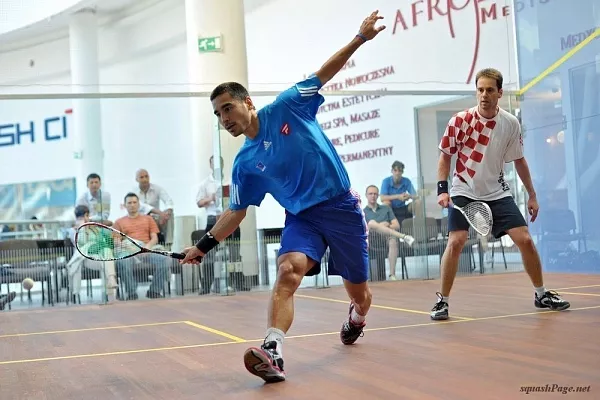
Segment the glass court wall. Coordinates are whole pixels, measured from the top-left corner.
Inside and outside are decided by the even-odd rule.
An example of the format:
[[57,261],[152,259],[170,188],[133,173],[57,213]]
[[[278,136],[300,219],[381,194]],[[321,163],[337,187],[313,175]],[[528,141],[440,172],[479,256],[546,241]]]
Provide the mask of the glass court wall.
[[550,271],[600,273],[600,212],[595,204],[600,192],[600,40],[600,4],[594,0],[569,1],[565,0],[535,1],[516,1],[515,20],[521,91],[518,111],[523,121],[525,148],[541,208],[540,221],[532,226],[540,247],[545,268]]
[[[132,300],[129,292],[137,293],[139,301],[153,301],[145,297],[149,288],[159,287],[165,297],[196,295],[234,295],[241,291],[269,289],[275,282],[277,271],[276,260],[285,214],[269,195],[255,212],[257,230],[228,238],[201,266],[181,265],[167,258],[158,266],[142,260],[130,272],[117,262],[118,288],[114,293],[105,289],[107,263],[84,262],[78,269],[71,262],[76,251],[70,239],[75,218],[73,212],[74,202],[82,193],[73,182],[77,177],[76,143],[71,112],[67,112],[72,96],[33,96],[29,99],[4,99],[5,108],[15,110],[15,123],[3,131],[5,142],[10,132],[14,141],[11,163],[17,171],[15,182],[2,185],[0,191],[13,194],[3,198],[1,223],[4,227],[0,244],[3,260],[1,292],[16,291],[21,295],[11,306],[16,308],[46,306],[50,304],[104,303],[108,299]],[[451,115],[474,105],[475,97],[466,93],[402,94],[370,91],[328,95],[317,117],[345,163],[355,190],[361,194],[363,207],[367,206],[366,188],[373,184],[380,192],[383,179],[392,175],[392,163],[397,160],[404,164],[403,177],[409,179],[417,196],[409,205],[410,216],[402,221],[400,231],[417,239],[413,247],[372,230],[369,235],[370,279],[374,281],[438,279],[440,275],[440,259],[446,244],[446,212],[437,205],[435,188],[439,140]],[[127,193],[136,189],[135,173],[140,168],[147,169],[152,183],[162,186],[174,202],[174,216],[160,244],[168,250],[180,251],[204,233],[207,221],[205,213],[196,205],[199,185],[210,174],[208,157],[224,158],[222,173],[215,178],[219,204],[226,209],[230,194],[231,160],[244,138],[233,140],[226,131],[220,129],[214,117],[202,122],[212,140],[193,140],[192,106],[211,107],[206,94],[118,94],[97,94],[99,100],[87,99],[79,101],[100,101],[103,159],[101,190],[110,193],[110,221],[128,214],[123,200]],[[522,270],[520,256],[511,241],[478,237],[473,232],[461,258],[460,275],[502,273]],[[324,287],[342,284],[341,278],[326,275],[327,257],[325,253],[320,276],[304,278],[303,287]],[[507,174],[516,200],[525,214],[526,193],[511,166],[507,165]],[[523,107],[514,95],[506,93],[501,106],[514,113]],[[258,108],[274,100],[275,94],[252,93]],[[19,119],[18,110],[36,109],[37,118]],[[24,291],[20,282],[29,277],[36,282],[31,291]],[[169,270],[163,282],[155,282],[162,277],[157,268]],[[30,218],[35,215],[38,221],[32,224]],[[56,123],[54,114],[61,116]]]

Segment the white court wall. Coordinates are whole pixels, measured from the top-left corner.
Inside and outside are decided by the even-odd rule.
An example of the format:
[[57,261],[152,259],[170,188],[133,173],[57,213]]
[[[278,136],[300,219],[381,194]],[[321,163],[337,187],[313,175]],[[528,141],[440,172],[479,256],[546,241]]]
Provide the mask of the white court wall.
[[[439,96],[382,97],[345,106],[350,100],[325,95],[328,90],[474,90],[473,79],[468,80],[470,71],[493,65],[504,72],[507,86],[517,81],[513,50],[512,17],[502,15],[502,9],[510,0],[484,1],[467,0],[466,6],[459,10],[451,9],[452,32],[445,12],[455,3],[442,1],[429,19],[426,1],[403,2],[343,0],[294,2],[290,0],[272,0],[248,9],[246,20],[250,90],[281,90],[320,67],[330,56],[353,37],[365,16],[374,9],[379,9],[387,28],[376,40],[367,44],[356,53],[351,62],[324,91],[326,103],[337,109],[323,109],[317,116],[345,160],[354,187],[362,194],[368,184],[379,184],[389,173],[392,162],[397,159],[406,163],[405,175],[418,184],[414,107],[436,101]],[[189,104],[186,99],[102,99],[102,127],[105,151],[104,188],[114,194],[113,210],[118,210],[123,194],[133,186],[135,169],[142,167],[149,169],[153,181],[164,186],[173,197],[179,214],[195,213],[194,195],[197,184],[186,179],[191,163]],[[164,0],[135,15],[103,22],[99,34],[102,91],[135,91],[186,90],[187,74],[184,4],[183,0]],[[64,36],[51,42],[0,54],[0,82],[2,91],[37,92],[57,91],[57,87],[48,84],[70,84],[68,38]],[[36,140],[35,144],[26,143],[16,146],[0,146],[0,184],[73,176],[73,132],[69,131],[67,137],[52,141]],[[4,101],[0,111],[0,124],[37,121],[62,113],[71,106],[68,100],[42,101]],[[257,212],[258,228],[283,227],[284,211],[268,196]],[[348,140],[351,135],[376,130],[376,139],[352,142]],[[352,118],[365,112],[376,118],[352,123]],[[347,126],[334,128],[334,121],[345,122]],[[256,98],[259,105],[273,99]],[[6,87],[10,83],[35,86]]]
[[[102,99],[102,126],[105,154],[104,173],[110,185],[107,189],[113,194],[113,208],[123,203],[123,196],[136,186],[135,171],[143,167],[149,171],[152,182],[162,186],[167,190],[175,202],[178,215],[195,213],[194,198],[196,185],[187,179],[193,155],[189,106],[188,98],[142,98],[138,99]],[[100,34],[100,50],[102,66],[100,77],[103,91],[163,91],[186,90],[187,62],[184,3],[180,1],[164,1],[140,14],[122,19],[106,26]]]
[[[113,195],[113,216],[123,215],[120,207],[124,194],[135,187],[135,172],[139,167],[148,169],[154,182],[166,188],[178,206],[178,212],[194,213],[195,183],[187,180],[186,171],[192,163],[193,151],[188,147],[191,139],[188,98],[171,99],[105,99],[101,100],[103,142],[105,154],[103,188]],[[185,30],[183,1],[161,1],[137,14],[102,22],[99,33],[100,83],[103,91],[159,91],[186,90],[187,72]],[[71,115],[63,112],[71,108],[71,100],[5,100],[0,110],[0,125],[20,124],[22,132],[33,120],[35,131],[35,143],[30,143],[27,136],[21,135],[21,145],[0,146],[1,169],[0,184],[56,179],[74,176],[74,133],[71,128]],[[41,93],[70,91],[69,40],[65,31],[62,37],[53,41],[0,54],[0,76],[7,76],[2,82],[2,92],[7,93]],[[45,140],[44,120],[55,116],[66,116],[67,137],[51,141]],[[0,144],[6,144],[10,139],[1,135],[17,131],[15,127],[0,130]],[[29,60],[34,60],[34,66],[29,66]]]
[[[377,8],[387,28],[374,40],[366,44],[355,53],[349,66],[334,78],[328,89],[339,90],[472,90],[474,95],[474,73],[479,69],[490,66],[500,69],[505,77],[505,88],[514,87],[517,80],[510,1],[473,0],[428,2],[423,0],[403,1],[374,0],[367,2],[357,0],[343,1],[304,0],[300,5],[295,0],[272,0],[247,16],[249,75],[254,90],[268,90],[288,85],[314,71],[354,36],[364,18]],[[360,102],[350,97],[344,99],[327,96],[325,89],[326,105],[340,106],[335,109],[323,108],[317,117],[343,157],[354,188],[362,195],[369,184],[380,186],[383,179],[390,175],[392,162],[400,159],[405,165],[405,174],[419,190],[415,136],[415,107],[442,100],[448,96],[416,96],[386,97]],[[268,195],[257,212],[257,225],[262,228],[283,226],[285,213]],[[372,139],[352,142],[346,139],[356,134],[377,131]],[[352,117],[364,113],[376,118],[363,122],[352,123]],[[436,9],[428,10],[427,3],[440,4]],[[438,166],[433,163],[424,166],[435,170]]]

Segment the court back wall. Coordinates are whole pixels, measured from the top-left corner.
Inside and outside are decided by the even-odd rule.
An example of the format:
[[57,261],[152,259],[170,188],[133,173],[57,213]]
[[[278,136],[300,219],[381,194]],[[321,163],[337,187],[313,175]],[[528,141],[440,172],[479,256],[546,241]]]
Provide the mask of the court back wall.
[[[375,41],[367,43],[324,91],[335,90],[474,90],[474,71],[492,65],[505,73],[505,85],[509,87],[517,82],[513,40],[513,19],[510,1],[469,1],[459,11],[453,2],[441,2],[437,10],[427,10],[427,2],[373,0],[367,4],[358,0],[320,2],[308,0],[301,4],[288,0],[273,0],[248,9],[246,20],[250,88],[254,91],[284,89],[320,67],[330,56],[353,37],[365,16],[374,9],[379,9],[387,28]],[[179,214],[195,213],[195,188],[199,182],[190,182],[186,175],[193,166],[194,150],[189,148],[191,137],[189,103],[183,99],[144,99],[140,100],[102,100],[102,129],[105,149],[104,186],[114,197],[113,210],[118,210],[122,195],[133,186],[135,169],[142,167],[149,169],[153,181],[165,187],[174,199]],[[402,160],[406,166],[406,175],[418,184],[414,108],[447,97],[441,95],[365,98],[326,96],[326,104],[317,117],[343,157],[356,190],[362,193],[368,184],[379,184],[389,173],[393,160]],[[164,0],[138,14],[121,17],[102,26],[100,33],[100,80],[104,91],[186,90],[187,66],[184,1]],[[24,134],[20,145],[0,146],[0,156],[4,161],[0,184],[73,177],[73,136],[69,100],[45,100],[41,101],[6,101],[0,111],[0,123],[26,126],[34,120],[36,132],[35,144]],[[0,54],[1,91],[38,93],[67,88],[70,82],[68,37]],[[268,196],[257,214],[259,228],[283,226],[284,211]],[[45,140],[45,130],[37,131],[47,119],[66,117],[67,135],[54,140]],[[62,126],[52,121],[49,135],[55,137]],[[273,98],[258,97],[256,103],[265,104]],[[451,25],[446,14],[451,11]]]

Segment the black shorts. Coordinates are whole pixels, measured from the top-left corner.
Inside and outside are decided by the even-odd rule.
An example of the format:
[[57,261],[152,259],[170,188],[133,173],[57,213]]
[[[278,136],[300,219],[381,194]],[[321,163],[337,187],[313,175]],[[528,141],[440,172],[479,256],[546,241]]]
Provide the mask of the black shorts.
[[403,206],[405,207],[396,208],[392,208],[392,210],[394,214],[400,225],[401,225],[403,220],[413,218],[413,214],[409,211],[409,207],[407,206]]
[[[515,202],[512,196],[508,196],[500,199],[486,202],[490,208],[492,213],[493,224],[491,232],[496,239],[504,236],[509,229],[525,226],[527,226],[527,222]],[[449,206],[448,211],[448,231],[468,231],[470,226],[463,214]],[[459,207],[463,207],[475,200],[462,196],[452,196],[452,202]]]

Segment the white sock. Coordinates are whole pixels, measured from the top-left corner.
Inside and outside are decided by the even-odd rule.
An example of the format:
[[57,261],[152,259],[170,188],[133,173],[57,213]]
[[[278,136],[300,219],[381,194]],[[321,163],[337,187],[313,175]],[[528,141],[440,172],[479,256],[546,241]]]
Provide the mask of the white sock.
[[266,334],[266,340],[267,342],[272,341],[276,341],[277,345],[277,351],[279,354],[281,358],[282,356],[282,347],[285,335],[286,334],[282,331],[276,328],[268,328]]
[[444,302],[448,304],[449,304],[449,296],[442,296],[441,300],[440,298],[439,300],[439,296],[438,299],[440,302]]
[[353,308],[350,317],[352,322],[353,322],[356,324],[362,324],[365,320],[365,316],[363,316],[359,315],[356,311],[356,308]]
[[538,297],[542,297],[545,294],[546,290],[544,286],[540,286],[542,287],[535,287],[535,291],[538,296]]

